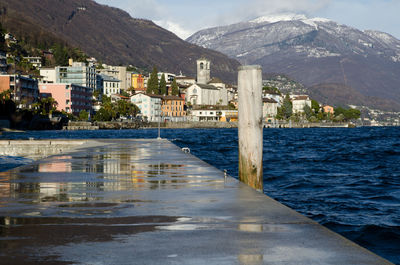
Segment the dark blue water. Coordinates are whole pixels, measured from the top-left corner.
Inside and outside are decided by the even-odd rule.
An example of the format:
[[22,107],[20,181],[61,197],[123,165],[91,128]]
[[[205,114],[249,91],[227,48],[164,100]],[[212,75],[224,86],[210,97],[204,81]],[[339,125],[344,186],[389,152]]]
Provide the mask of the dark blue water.
[[[264,192],[270,196],[363,246],[399,265],[400,262],[400,128],[391,127],[381,128],[361,128],[351,129],[343,128],[293,129],[264,129]],[[189,147],[194,155],[221,169],[227,169],[229,174],[238,177],[237,129],[179,129],[177,130],[162,130],[162,137],[170,140],[181,147]],[[3,134],[0,139],[27,139],[32,136],[37,139],[62,138],[157,138],[157,130],[145,130],[97,131],[57,131],[29,132],[22,134]],[[4,157],[0,162],[0,169],[4,170],[30,161]]]

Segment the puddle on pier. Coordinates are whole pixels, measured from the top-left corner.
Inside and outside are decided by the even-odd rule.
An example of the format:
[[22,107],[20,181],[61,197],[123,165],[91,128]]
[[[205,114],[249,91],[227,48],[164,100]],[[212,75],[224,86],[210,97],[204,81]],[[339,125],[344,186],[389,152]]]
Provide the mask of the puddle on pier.
[[[57,261],[58,257],[43,254],[55,246],[59,246],[87,242],[107,242],[114,241],[121,236],[155,231],[157,226],[178,222],[180,217],[168,216],[139,216],[137,217],[99,218],[73,218],[41,217],[0,217],[0,249],[2,250],[0,256],[3,264],[63,264]],[[118,240],[114,244],[118,244]]]
[[[168,189],[172,190],[185,188],[202,187],[221,187],[224,183],[223,178],[205,177],[200,170],[193,165],[185,165],[181,163],[150,163],[149,158],[155,152],[135,145],[116,144],[112,146],[91,148],[74,154],[55,156],[35,162],[31,164],[5,172],[0,172],[0,208],[7,212],[7,207],[13,207],[12,214],[18,214],[18,205],[24,207],[30,205],[38,205],[33,209],[24,210],[19,214],[41,216],[46,209],[53,208],[53,213],[46,214],[62,213],[82,215],[93,215],[110,214],[123,207],[130,207],[143,206],[147,204],[160,203],[160,199],[154,200],[141,196],[140,192],[151,190]],[[58,212],[54,208],[59,208]]]

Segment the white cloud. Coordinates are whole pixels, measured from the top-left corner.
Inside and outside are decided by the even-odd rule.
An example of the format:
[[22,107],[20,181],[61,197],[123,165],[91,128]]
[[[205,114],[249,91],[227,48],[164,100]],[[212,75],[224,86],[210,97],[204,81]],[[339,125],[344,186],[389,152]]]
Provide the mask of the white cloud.
[[174,33],[181,38],[184,39],[188,38],[192,33],[193,35],[193,31],[185,29],[178,23],[176,23],[171,21],[159,20],[158,20],[153,22],[156,23],[156,24]]

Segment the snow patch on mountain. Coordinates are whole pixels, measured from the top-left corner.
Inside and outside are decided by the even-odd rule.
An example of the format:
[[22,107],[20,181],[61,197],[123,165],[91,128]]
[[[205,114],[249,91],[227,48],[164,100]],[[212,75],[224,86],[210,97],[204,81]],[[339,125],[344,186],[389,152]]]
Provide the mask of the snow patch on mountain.
[[302,20],[306,20],[308,18],[304,15],[294,14],[280,14],[276,15],[272,15],[259,17],[255,19],[248,21],[252,23],[258,23],[256,24],[262,23],[266,23],[266,22],[270,23],[274,23],[282,21]]

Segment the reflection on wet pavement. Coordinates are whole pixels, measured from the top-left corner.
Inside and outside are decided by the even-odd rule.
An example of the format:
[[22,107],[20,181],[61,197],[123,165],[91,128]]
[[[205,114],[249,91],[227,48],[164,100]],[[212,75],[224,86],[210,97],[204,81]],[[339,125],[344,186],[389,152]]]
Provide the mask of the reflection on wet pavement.
[[[0,263],[9,264],[231,264],[284,264],[280,260],[298,264],[321,264],[321,260],[328,260],[327,264],[387,264],[375,256],[379,263],[372,262],[368,253],[321,228],[312,221],[231,178],[224,179],[224,173],[188,154],[184,154],[179,148],[165,140],[97,140],[104,144],[81,149],[74,153],[50,157],[7,172],[0,172]],[[338,250],[352,247],[351,256],[341,255]],[[316,240],[304,240],[312,236]],[[303,252],[298,255],[292,250]]]
[[[224,186],[224,179],[207,176],[207,171],[198,166],[179,162],[180,156],[172,163],[164,163],[165,149],[159,159],[153,158],[161,153],[159,148],[155,150],[158,154],[150,153],[149,144],[127,141],[89,149],[74,154],[54,156],[7,172],[0,172],[0,235],[1,257],[11,264],[51,263],[57,260],[57,255],[51,255],[44,259],[34,251],[20,251],[21,248],[38,250],[47,246],[87,242],[112,241],[118,235],[131,235],[158,230],[190,230],[200,226],[196,224],[179,224],[192,218],[171,216],[176,198],[155,194],[157,190],[171,191],[190,188],[209,189]],[[160,208],[169,215],[157,216],[140,215],[149,209],[156,210]],[[208,203],[213,202],[205,198],[198,198],[198,202]],[[148,191],[153,191],[149,197]],[[136,210],[141,207],[145,210]],[[173,157],[174,153],[168,154]],[[192,202],[197,200],[192,198]]]

